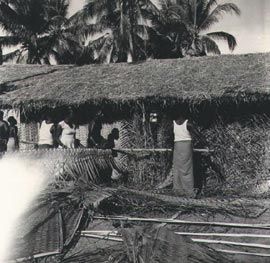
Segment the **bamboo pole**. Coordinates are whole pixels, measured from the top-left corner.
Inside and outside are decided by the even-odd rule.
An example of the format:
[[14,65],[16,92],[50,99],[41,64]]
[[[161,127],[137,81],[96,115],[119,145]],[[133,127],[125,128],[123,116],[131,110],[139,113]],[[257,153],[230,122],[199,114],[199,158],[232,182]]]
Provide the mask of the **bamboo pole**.
[[[178,235],[191,236],[196,236],[215,237],[232,237],[241,238],[245,237],[256,238],[263,238],[270,239],[270,235],[258,234],[240,233],[199,233],[181,232],[176,232],[174,233]],[[84,230],[86,231],[81,231],[81,233],[86,234],[95,234],[104,235],[119,236],[118,231],[103,231],[93,230],[95,231],[89,230]]]
[[216,227],[225,227],[238,228],[242,228],[261,229],[270,230],[270,225],[266,224],[245,224],[237,223],[217,222],[205,222],[189,221],[172,219],[160,218],[146,218],[126,217],[115,217],[107,216],[109,217],[99,216],[94,216],[93,219],[106,220],[110,220],[131,221],[136,221],[154,223],[161,223],[185,225],[206,225]]
[[[113,150],[121,152],[172,152],[173,150],[174,149],[166,148],[114,148]],[[215,151],[205,148],[194,148],[193,151],[195,152],[208,153],[212,153]],[[39,143],[37,142],[21,140],[20,143],[33,145],[37,145]],[[91,148],[87,148],[85,149],[90,149],[91,151]],[[100,150],[102,150],[101,148]]]
[[97,230],[85,230],[80,232],[82,233],[80,234],[93,234],[104,235],[119,236],[118,231],[113,231],[107,230],[109,231],[105,230],[106,231],[102,230],[101,231]]
[[90,234],[81,234],[81,237],[87,237],[92,238],[105,240],[119,242],[123,242],[123,239],[122,238],[112,237],[105,235],[107,236],[102,235]]
[[[197,243],[216,244],[225,245],[229,245],[245,247],[254,248],[258,248],[269,249],[270,247],[270,245],[261,244],[255,243],[249,243],[235,242],[220,240],[197,239],[191,239],[193,242]],[[87,237],[96,239],[100,239],[105,240],[119,242],[123,242],[123,239],[120,237],[114,237],[101,235],[89,234],[81,234],[82,237]],[[217,251],[227,253],[238,254],[242,253],[239,251],[234,251],[226,250],[214,249]],[[270,256],[270,254],[262,254],[265,256]],[[249,253],[249,255],[254,255],[253,253]],[[262,255],[258,253],[257,256],[261,256]],[[244,252],[247,253],[249,252]]]
[[[175,218],[176,220],[181,212],[177,212],[177,213],[173,215],[170,219],[174,220]],[[162,223],[156,226],[157,228],[162,227],[164,227],[168,224],[166,223]]]
[[222,240],[218,240],[202,239],[190,239],[193,241],[197,243],[215,244],[228,245],[240,246],[245,247],[257,248],[270,249],[270,245],[261,244],[255,243],[249,243],[235,242]]
[[262,257],[270,257],[270,254],[264,253],[258,253],[248,252],[240,251],[228,250],[218,249],[214,249],[218,252],[230,254],[241,255],[255,256]]
[[180,232],[176,232],[174,233],[178,235],[191,236],[195,236],[218,237],[237,237],[241,238],[243,237],[260,238],[265,238],[269,239],[270,237],[270,235],[258,234],[240,233],[196,233]]
[[[173,150],[174,149],[164,148],[114,148],[113,150],[117,151],[128,152],[172,152]],[[200,149],[194,148],[193,151],[195,152],[210,153],[214,152],[214,150],[206,149]]]
[[46,252],[38,254],[28,257],[19,258],[12,260],[8,260],[7,263],[13,263],[24,262],[29,261],[31,260],[40,258],[45,257],[60,255],[61,253],[58,251],[54,251],[56,252]]

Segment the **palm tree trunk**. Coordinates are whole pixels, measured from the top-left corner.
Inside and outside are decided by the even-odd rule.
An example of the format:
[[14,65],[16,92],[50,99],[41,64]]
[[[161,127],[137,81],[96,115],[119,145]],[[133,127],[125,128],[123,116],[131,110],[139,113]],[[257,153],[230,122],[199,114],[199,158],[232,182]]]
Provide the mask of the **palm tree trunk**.
[[0,65],[4,64],[3,63],[3,56],[2,47],[0,44]]
[[137,56],[135,40],[135,35],[136,17],[136,10],[134,1],[137,1],[135,0],[129,0],[130,2],[129,15],[130,19],[131,33],[131,53],[132,61],[137,61]]
[[193,0],[194,2],[194,29],[196,29],[197,23],[197,0]]

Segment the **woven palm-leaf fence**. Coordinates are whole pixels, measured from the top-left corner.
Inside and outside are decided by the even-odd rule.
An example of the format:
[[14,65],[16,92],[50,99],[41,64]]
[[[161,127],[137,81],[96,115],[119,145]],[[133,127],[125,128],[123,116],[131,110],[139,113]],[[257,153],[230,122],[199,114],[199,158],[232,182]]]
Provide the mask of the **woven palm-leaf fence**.
[[81,142],[79,143],[85,147],[87,146],[88,132],[88,125],[80,125],[78,129],[76,131],[76,138]]
[[[33,150],[35,147],[34,142],[35,144],[38,140],[38,123],[34,122],[29,122],[31,123],[21,123],[18,125],[19,131],[19,137],[20,149],[23,150]],[[28,143],[25,143],[26,142]]]
[[[120,142],[119,144],[120,148],[139,148],[143,149],[152,148],[171,148],[172,146],[171,142],[172,138],[172,130],[167,128],[172,127],[172,123],[164,117],[157,125],[155,132],[148,119],[146,121],[144,114],[137,111],[134,115],[132,120],[121,122],[120,135]],[[129,171],[129,182],[132,186],[147,188],[152,188],[167,178],[170,171],[171,165],[172,153],[164,152],[150,152],[142,151],[135,154],[129,153],[125,155],[120,155],[120,161],[126,163]]]
[[208,144],[208,147],[215,151],[211,158],[213,162],[219,166],[222,170],[226,179],[226,183],[218,184],[216,174],[211,168],[206,170],[209,181],[207,185],[207,192],[213,194],[223,192],[227,194],[254,195],[266,195],[269,190],[268,182],[270,174],[270,153],[269,149],[270,145],[270,118],[262,115],[250,115],[230,123],[226,123],[220,120],[209,128],[201,131]]

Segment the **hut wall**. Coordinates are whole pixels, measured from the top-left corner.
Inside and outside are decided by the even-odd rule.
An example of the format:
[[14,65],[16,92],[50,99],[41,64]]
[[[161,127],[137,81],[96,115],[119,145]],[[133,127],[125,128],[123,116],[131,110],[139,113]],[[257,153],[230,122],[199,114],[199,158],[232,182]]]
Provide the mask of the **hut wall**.
[[[167,148],[172,146],[171,139],[172,141],[172,125],[166,116],[161,116],[155,129],[154,135],[149,120],[144,116],[143,112],[137,111],[131,120],[123,123],[120,135],[122,134],[125,148],[142,148],[140,149],[149,148]],[[165,180],[169,173],[171,168],[171,153],[148,152],[142,151],[127,155],[128,160],[127,160],[129,172],[129,183],[134,186],[147,189],[148,188],[152,188]]]
[[76,138],[79,139],[81,144],[86,147],[87,146],[88,130],[88,126],[87,124],[85,125],[80,125],[78,129],[76,131]]
[[24,142],[30,142],[37,143],[38,139],[38,123],[34,122],[29,122],[31,123],[21,123],[19,126],[19,139],[20,145],[19,145],[21,150],[32,150],[35,148],[34,144],[26,143]]
[[[270,166],[269,147],[269,143],[270,121],[269,117],[261,115],[252,115],[243,116],[231,122],[224,122],[221,118],[217,123],[206,129],[201,128],[201,133],[207,142],[207,146],[215,151],[207,161],[202,155],[202,162],[206,162],[207,169],[204,170],[208,180],[206,191],[210,194],[220,193],[221,191],[225,194],[236,194],[245,195],[256,194],[256,187],[266,180],[269,175]],[[212,169],[211,165],[208,165],[209,161],[213,163],[218,170],[222,173],[226,179],[226,182],[218,182],[220,177],[216,170]]]
[[267,171],[268,171],[267,175],[270,180],[270,128],[267,133],[268,133],[267,140],[265,142],[265,152],[264,165]]
[[[196,125],[196,121],[194,121],[195,126],[200,132],[201,136],[194,137],[194,147],[198,148],[207,147],[215,151],[209,156],[201,154],[198,159],[200,162],[195,164],[207,179],[207,186],[205,189],[206,195],[211,195],[223,193],[225,194],[248,195],[255,194],[259,185],[263,182],[269,180],[270,164],[270,118],[262,114],[245,114],[229,120],[227,115],[226,119],[221,116],[214,120],[211,125],[204,126],[200,123]],[[132,185],[147,188],[155,186],[166,179],[170,172],[172,164],[172,153],[147,153],[143,152],[135,155],[130,155],[128,159],[128,165],[130,172],[130,181]],[[160,116],[157,132],[157,139],[155,143],[153,140],[153,134],[151,134],[149,123],[144,123],[142,114],[137,112],[132,121],[127,122],[125,126],[126,134],[129,138],[129,148],[172,148],[173,144],[173,132],[172,121],[165,115]],[[225,182],[221,180],[223,175],[225,179]]]
[[[119,121],[109,124],[103,124],[102,127],[101,134],[106,140],[108,137],[113,128],[117,128],[119,131],[119,140],[116,140],[115,143],[115,147],[118,148],[126,148],[126,146],[127,146],[125,142],[127,138],[126,136],[125,121]],[[127,170],[128,164],[128,158],[126,154],[117,153],[117,157],[115,157],[115,160],[118,164],[118,166],[123,168],[123,170]],[[113,175],[113,177],[118,177],[118,172],[114,170]]]

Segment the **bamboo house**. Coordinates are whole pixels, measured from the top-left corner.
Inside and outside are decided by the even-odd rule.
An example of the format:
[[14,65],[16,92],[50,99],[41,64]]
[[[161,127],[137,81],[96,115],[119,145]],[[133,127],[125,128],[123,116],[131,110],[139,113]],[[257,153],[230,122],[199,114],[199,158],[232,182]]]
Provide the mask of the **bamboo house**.
[[[210,159],[220,170],[226,179],[230,190],[243,192],[268,177],[270,166],[270,123],[269,119],[270,111],[270,54],[227,55],[198,58],[189,58],[169,60],[153,60],[141,63],[125,63],[102,65],[70,66],[5,65],[0,67],[0,107],[4,109],[15,109],[19,111],[21,120],[20,131],[22,140],[37,141],[37,122],[44,112],[50,112],[60,117],[64,110],[72,109],[80,126],[79,138],[85,143],[87,130],[86,125],[98,110],[103,110],[103,122],[120,128],[120,146],[126,148],[164,148],[168,149],[172,147],[172,117],[175,112],[184,112],[197,128],[203,136],[204,145],[216,151]],[[171,162],[171,152],[147,154],[128,158],[133,176],[133,183],[140,183],[148,186],[156,185],[165,179],[170,172]],[[219,179],[213,166],[208,166],[207,161],[203,167],[209,181]],[[200,148],[200,138],[196,138],[195,142]],[[212,193],[218,189],[215,184]]]

